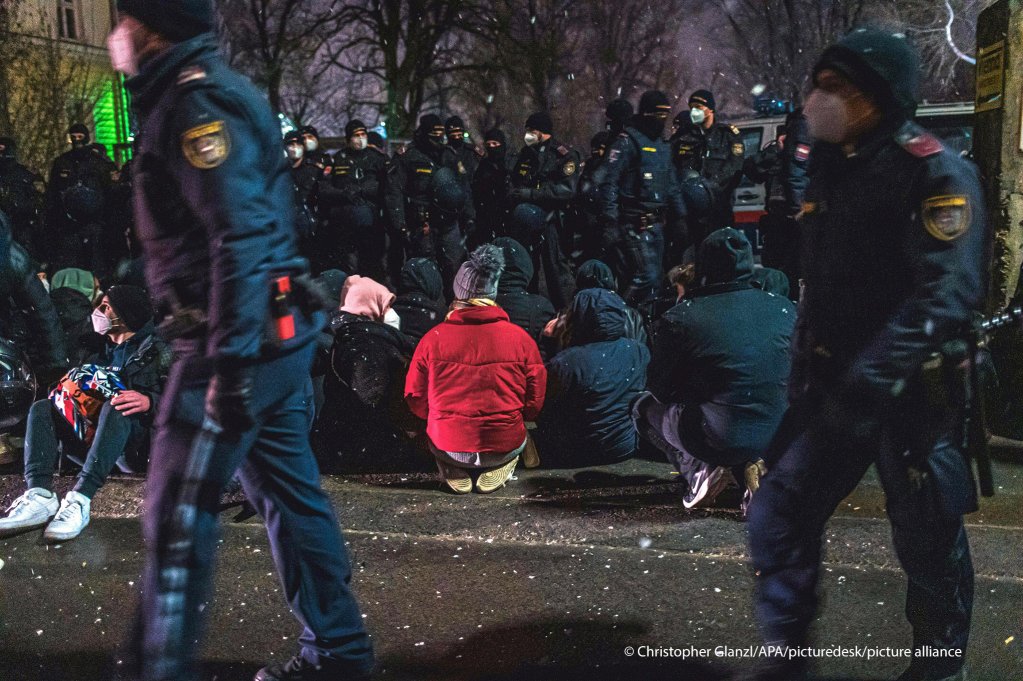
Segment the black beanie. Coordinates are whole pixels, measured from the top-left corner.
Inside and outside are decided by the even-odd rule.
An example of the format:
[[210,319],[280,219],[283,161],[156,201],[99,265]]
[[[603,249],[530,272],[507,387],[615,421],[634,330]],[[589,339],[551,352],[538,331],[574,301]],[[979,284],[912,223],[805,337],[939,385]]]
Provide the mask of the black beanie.
[[350,138],[358,132],[368,132],[365,124],[360,119],[352,119],[345,125],[345,134],[346,138]]
[[85,142],[87,143],[91,140],[91,135],[89,130],[83,123],[77,123],[70,126],[68,130],[68,135],[77,134],[81,134],[85,136]]
[[644,115],[657,114],[662,118],[666,119],[671,109],[670,103],[666,94],[658,90],[645,91],[640,100],[639,107],[639,114]]
[[890,113],[897,113],[905,117],[912,117],[917,105],[920,71],[919,56],[904,34],[887,32],[875,29],[861,28],[854,30],[824,52],[813,71],[814,82],[821,70],[831,69],[840,73],[859,89],[875,98],[879,106]]
[[702,89],[694,92],[689,96],[688,103],[690,106],[695,103],[705,106],[712,111],[716,111],[716,102],[713,94],[710,90]]
[[456,130],[460,132],[464,130],[464,121],[458,116],[450,116],[445,122],[445,126],[448,133],[454,132]]
[[444,125],[440,117],[435,114],[426,114],[419,119],[419,123],[418,132],[425,135],[438,134],[438,133],[443,134],[444,130]]
[[372,131],[368,131],[367,136],[368,140],[368,144],[376,147],[382,150],[385,143],[383,138],[378,132]]
[[214,31],[214,17],[212,0],[118,0],[117,5],[118,11],[133,17],[172,42],[181,42],[205,33]]
[[130,331],[136,332],[152,320],[153,312],[147,292],[141,287],[129,285],[117,285],[111,287],[107,290],[106,295],[115,314]]
[[303,138],[301,134],[298,130],[290,130],[284,137],[284,143],[286,146],[290,143],[295,142],[301,144],[303,143]]
[[299,128],[299,132],[303,135],[310,134],[318,139],[319,135],[317,130],[314,126],[306,125]]
[[628,100],[622,99],[616,99],[609,104],[605,111],[605,117],[609,120],[615,122],[626,123],[632,116],[634,112],[632,104]]
[[553,122],[549,113],[541,111],[532,114],[526,119],[525,128],[528,130],[537,130],[544,134],[553,134]]
[[497,128],[495,128],[488,131],[484,134],[484,141],[494,141],[499,142],[503,146],[507,144],[506,136],[503,131]]

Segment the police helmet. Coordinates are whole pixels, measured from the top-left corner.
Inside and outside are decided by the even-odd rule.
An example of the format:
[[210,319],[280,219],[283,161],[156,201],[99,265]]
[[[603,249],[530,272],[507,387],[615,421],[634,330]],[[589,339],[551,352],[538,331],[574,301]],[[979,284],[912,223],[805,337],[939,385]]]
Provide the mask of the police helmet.
[[77,223],[87,223],[98,216],[103,206],[103,196],[94,188],[80,182],[62,191],[61,197],[62,201],[67,216]]
[[373,228],[375,221],[375,212],[372,206],[368,204],[360,205],[345,205],[339,209],[339,221],[345,231],[361,232]]
[[442,211],[453,213],[460,211],[464,206],[467,198],[466,192],[455,171],[450,168],[444,167],[434,172],[432,182],[432,197],[434,205]]
[[682,192],[685,203],[690,215],[697,218],[707,216],[713,208],[713,196],[706,183],[697,173],[685,178],[681,185]]
[[0,428],[10,428],[25,418],[35,398],[37,384],[26,356],[9,340],[0,338]]

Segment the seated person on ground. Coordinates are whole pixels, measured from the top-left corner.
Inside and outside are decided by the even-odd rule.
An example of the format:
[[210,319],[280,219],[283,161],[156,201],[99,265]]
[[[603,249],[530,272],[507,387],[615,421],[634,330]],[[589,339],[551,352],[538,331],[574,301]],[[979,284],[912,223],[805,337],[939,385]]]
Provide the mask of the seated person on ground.
[[65,339],[65,343],[72,366],[81,365],[87,356],[97,351],[104,341],[103,337],[94,333],[90,319],[93,309],[99,302],[99,283],[91,273],[81,269],[67,268],[55,273],[51,280],[49,295],[57,314]]
[[493,243],[502,250],[505,266],[501,276],[495,301],[507,314],[510,321],[524,329],[534,341],[538,342],[548,322],[556,317],[557,312],[551,302],[546,298],[538,294],[528,292],[527,288],[534,276],[534,266],[528,251],[521,243],[509,237],[499,237]]
[[[115,464],[127,454],[134,454],[147,441],[170,362],[168,347],[155,335],[150,304],[145,290],[132,286],[113,286],[91,316],[95,331],[109,339],[102,351],[88,359],[86,364],[71,370],[47,399],[36,401],[30,409],[26,428],[24,473],[28,490],[14,501],[7,516],[0,520],[0,536],[48,525],[44,534],[47,540],[60,541],[75,538],[89,522],[92,498],[103,484]],[[60,502],[53,491],[53,478],[58,459],[58,446],[62,446],[65,454],[84,454],[82,469],[73,490]]]
[[625,303],[615,291],[598,288],[585,288],[577,292],[567,320],[569,345],[547,363],[548,378],[545,405],[537,421],[536,441],[545,463],[554,467],[579,467],[612,463],[634,456],[638,445],[638,437],[631,419],[631,404],[645,390],[650,353],[644,343],[625,337],[629,321]]
[[447,312],[447,306],[444,299],[442,277],[435,261],[428,258],[411,258],[402,267],[395,301],[393,307],[401,319],[401,331],[417,342],[432,328],[443,320]]
[[654,339],[647,394],[636,404],[633,413],[639,435],[665,454],[689,486],[683,502],[687,508],[711,504],[719,492],[737,479],[745,479],[747,491],[743,509],[758,485],[763,466],[761,459],[777,429],[787,406],[786,384],[790,368],[789,344],[795,321],[795,307],[787,298],[752,287],[753,259],[750,245],[743,233],[727,227],[711,233],[701,245],[697,262],[697,288],[664,315]]
[[406,444],[406,431],[421,429],[421,424],[413,423],[403,398],[406,370],[414,345],[411,339],[383,320],[396,297],[385,286],[367,277],[352,275],[345,282],[340,308],[331,321],[334,339],[324,384],[325,403],[317,427],[317,450],[329,461],[339,456],[342,461],[353,454],[365,454],[371,457],[395,456],[395,447]]
[[445,484],[456,493],[470,493],[474,487],[471,471],[482,471],[475,482],[476,491],[487,494],[504,485],[513,472],[521,454],[529,466],[533,443],[528,439],[525,422],[536,418],[543,404],[546,387],[546,371],[535,341],[521,328],[509,322],[508,314],[494,302],[505,262],[500,247],[484,244],[462,265],[453,281],[455,300],[447,319],[424,335],[414,353],[405,386],[405,397],[413,413],[426,421],[430,448]]

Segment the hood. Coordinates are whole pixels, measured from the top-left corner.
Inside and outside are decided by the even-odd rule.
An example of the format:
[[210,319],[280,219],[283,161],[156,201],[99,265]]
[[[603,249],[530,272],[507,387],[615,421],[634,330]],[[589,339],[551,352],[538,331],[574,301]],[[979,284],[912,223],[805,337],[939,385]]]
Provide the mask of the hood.
[[710,233],[700,245],[697,261],[697,282],[699,286],[730,282],[749,278],[753,271],[754,263],[751,246],[745,235],[741,232],[732,228],[723,228]]
[[576,286],[579,291],[593,288],[610,290],[613,291],[617,289],[614,276],[609,266],[600,260],[592,259],[583,263],[579,269],[576,278]]
[[512,292],[524,291],[533,277],[534,270],[531,258],[527,250],[521,243],[509,237],[499,237],[493,243],[501,248],[504,254],[505,262],[505,269],[499,281],[498,291],[499,295]]
[[82,294],[91,301],[95,293],[94,284],[94,275],[86,270],[75,268],[66,268],[60,270],[53,274],[50,285],[51,292],[62,288],[68,288],[76,291]]
[[572,345],[617,340],[625,335],[627,320],[627,314],[624,301],[615,292],[597,288],[590,288],[578,292],[572,304],[570,320],[571,320]]
[[788,297],[790,290],[789,281],[787,275],[783,272],[773,268],[763,267],[754,271],[751,278],[751,283],[766,292],[778,295],[784,297]]
[[430,299],[435,301],[443,299],[443,284],[440,272],[435,262],[431,259],[419,257],[408,260],[402,268],[397,289],[399,295],[411,293],[422,293]]
[[341,311],[366,317],[375,321],[382,321],[395,299],[395,295],[382,285],[369,278],[351,274],[345,281],[342,299]]

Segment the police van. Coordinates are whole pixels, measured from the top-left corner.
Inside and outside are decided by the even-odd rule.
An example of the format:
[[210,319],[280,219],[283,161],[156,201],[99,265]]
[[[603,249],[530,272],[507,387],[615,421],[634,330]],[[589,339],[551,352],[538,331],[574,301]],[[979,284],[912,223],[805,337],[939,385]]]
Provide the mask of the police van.
[[[916,122],[943,140],[947,146],[965,157],[972,152],[974,106],[972,102],[964,103],[924,104],[917,109]],[[744,230],[756,250],[759,254],[761,243],[758,227],[760,217],[764,215],[766,197],[763,183],[755,183],[744,176],[734,195],[735,228]],[[739,129],[744,143],[746,157],[752,156],[776,139],[777,129],[784,124],[786,116],[783,115],[730,121]]]

